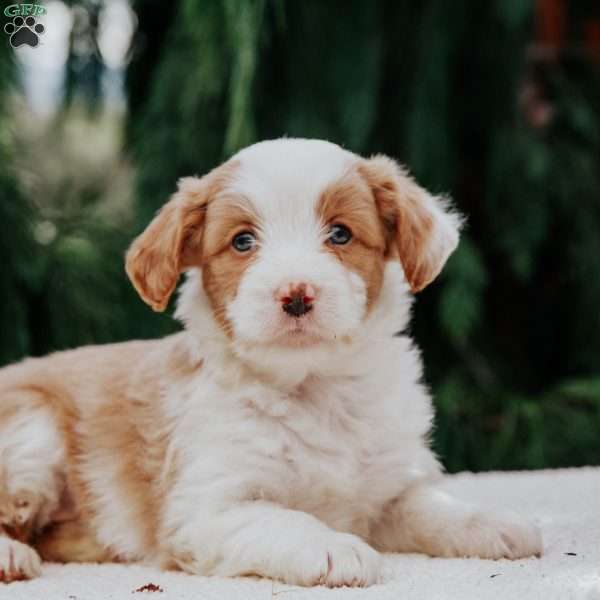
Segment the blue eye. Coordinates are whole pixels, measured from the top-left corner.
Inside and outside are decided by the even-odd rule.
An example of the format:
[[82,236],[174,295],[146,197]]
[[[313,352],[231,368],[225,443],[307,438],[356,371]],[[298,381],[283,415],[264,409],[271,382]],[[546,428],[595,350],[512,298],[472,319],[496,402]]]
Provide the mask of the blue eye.
[[244,231],[235,235],[232,241],[232,247],[239,252],[247,252],[253,248],[256,242],[256,238],[254,234],[248,231]]
[[341,224],[335,224],[330,226],[328,234],[328,242],[338,245],[343,245],[348,243],[352,238],[352,234],[349,228]]

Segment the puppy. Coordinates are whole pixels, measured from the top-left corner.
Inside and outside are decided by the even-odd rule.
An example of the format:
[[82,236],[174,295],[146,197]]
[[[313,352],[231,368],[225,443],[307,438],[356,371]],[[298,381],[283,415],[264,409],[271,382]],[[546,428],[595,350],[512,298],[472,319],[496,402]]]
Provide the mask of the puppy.
[[198,574],[228,576],[255,574],[298,585],[365,586],[379,581],[381,552],[419,552],[442,557],[522,558],[542,552],[539,530],[518,517],[468,505],[436,489],[442,471],[427,442],[434,411],[424,384],[418,350],[403,332],[408,325],[412,296],[434,279],[457,244],[461,220],[446,201],[423,190],[392,160],[380,155],[366,160],[324,140],[280,139],[250,146],[204,177],[182,179],[176,192],[128,251],[125,269],[140,295],[155,311],[164,311],[182,272],[187,271],[175,315],[186,325],[183,332],[163,339],[83,348],[9,366],[0,372],[0,579],[7,581],[39,575],[40,559],[60,561],[141,561]]

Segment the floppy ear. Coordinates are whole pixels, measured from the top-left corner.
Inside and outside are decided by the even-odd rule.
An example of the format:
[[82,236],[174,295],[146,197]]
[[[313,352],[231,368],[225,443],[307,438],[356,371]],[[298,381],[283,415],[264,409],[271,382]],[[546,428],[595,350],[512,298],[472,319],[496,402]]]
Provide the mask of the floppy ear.
[[195,265],[199,266],[204,215],[209,196],[208,188],[204,178],[189,177],[181,179],[178,183],[178,190],[162,208],[150,224],[132,243],[126,255],[126,271],[132,283],[142,299],[156,311],[164,311],[175,288],[181,272],[186,268]]
[[361,163],[358,168],[360,173],[369,183],[379,211],[389,233],[393,251],[395,246],[407,280],[413,292],[418,292],[428,285],[440,272],[449,256],[457,246],[462,220],[459,214],[451,210],[448,201],[442,198],[433,196],[415,182],[404,169],[391,159],[382,155],[378,155]]

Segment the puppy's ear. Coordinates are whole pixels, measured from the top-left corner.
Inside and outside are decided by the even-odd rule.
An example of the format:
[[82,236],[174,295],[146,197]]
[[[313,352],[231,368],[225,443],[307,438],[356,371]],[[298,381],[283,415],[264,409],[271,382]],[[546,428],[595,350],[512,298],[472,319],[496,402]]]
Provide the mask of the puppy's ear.
[[201,179],[190,177],[181,179],[178,184],[178,190],[162,208],[144,231],[134,241],[126,254],[126,271],[132,283],[142,299],[156,311],[164,311],[177,284],[181,272],[187,267],[200,265],[202,232],[206,205],[209,199],[210,187],[205,179],[211,174]]
[[393,160],[383,155],[378,155],[362,162],[358,167],[359,171],[369,184],[376,201],[379,212],[389,234],[389,245],[388,252],[397,253],[401,263],[407,280],[413,292],[418,292],[434,280],[457,245],[462,221],[460,216],[449,208],[448,202],[442,198],[433,196],[420,186]]

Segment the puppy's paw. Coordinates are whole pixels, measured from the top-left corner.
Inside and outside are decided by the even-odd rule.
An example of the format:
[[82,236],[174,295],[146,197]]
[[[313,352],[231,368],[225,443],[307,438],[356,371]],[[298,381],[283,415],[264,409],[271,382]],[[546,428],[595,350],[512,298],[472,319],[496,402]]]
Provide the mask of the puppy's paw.
[[506,558],[511,559],[517,559],[532,556],[540,556],[543,550],[542,539],[540,531],[536,526],[514,513],[487,513],[479,512],[472,515],[467,521],[465,530],[460,534],[461,540],[456,546],[455,556],[465,556],[492,559]]
[[377,583],[379,579],[381,558],[378,552],[356,536],[343,533],[329,533],[323,537],[313,541],[300,551],[293,562],[292,569],[285,578],[288,583],[307,586],[324,585],[330,587],[340,587],[344,586],[357,587],[368,586]]
[[9,583],[13,581],[29,579],[39,576],[41,573],[41,561],[35,550],[29,546],[16,540],[6,537],[0,537],[0,582]]

